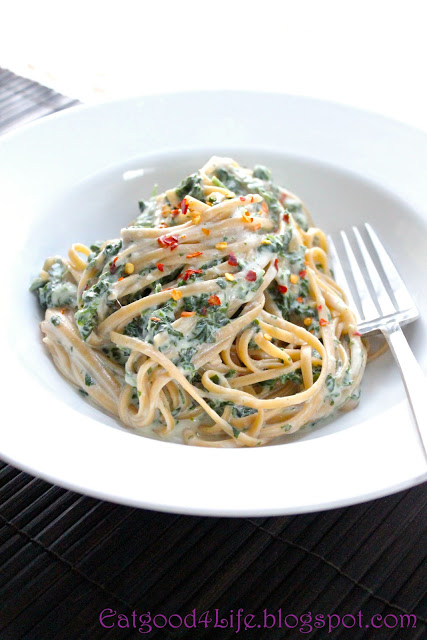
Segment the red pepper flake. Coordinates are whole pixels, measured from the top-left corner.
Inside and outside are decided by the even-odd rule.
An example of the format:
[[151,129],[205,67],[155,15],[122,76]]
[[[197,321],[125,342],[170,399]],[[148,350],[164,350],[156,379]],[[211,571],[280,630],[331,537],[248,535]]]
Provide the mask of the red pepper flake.
[[89,286],[88,283],[87,283],[84,288],[84,290],[87,290]]
[[306,270],[303,270],[299,272],[299,275],[301,278],[305,278],[306,276],[306,272],[307,274]]
[[211,306],[218,306],[222,303],[221,302],[218,296],[214,294],[210,296],[208,300],[208,304]]
[[168,225],[164,223],[158,225],[160,229],[161,228],[167,228]]
[[278,285],[278,289],[280,293],[285,294],[286,294],[288,290],[286,286],[282,285]]
[[356,336],[360,336],[363,335],[359,332],[357,331],[352,333],[354,334],[352,335]]
[[253,203],[254,202],[254,198],[255,197],[251,196],[251,201],[249,202]]
[[283,221],[286,221],[284,222],[289,223],[289,213],[288,215],[287,213],[283,215]]
[[326,319],[322,318],[319,321],[319,325],[324,326],[328,325],[329,323]]
[[160,246],[164,248],[165,248],[169,247],[171,251],[175,249],[178,245],[178,238],[176,235],[172,235],[168,236],[164,235],[159,237],[157,241]]
[[162,272],[164,271],[164,264],[160,262],[156,264],[157,269]]
[[300,296],[296,298],[296,299],[298,303],[302,303],[303,302],[303,298]]
[[185,198],[181,201],[180,205],[181,211],[185,216],[188,210],[188,204]]
[[267,204],[263,201],[261,204],[261,208],[264,213],[267,213],[268,212],[268,208]]
[[252,270],[251,270],[246,274],[245,279],[249,281],[256,281],[257,277],[256,272]]
[[198,256],[202,255],[203,252],[198,251],[196,252],[185,255],[187,259],[192,258],[198,257]]
[[173,209],[171,213],[172,213],[173,216],[176,216],[181,213],[181,210],[178,208],[174,208],[176,209]]
[[61,314],[65,314],[65,308],[62,308],[61,310]]
[[119,277],[118,280],[119,281],[123,280],[125,278],[123,277]]
[[274,262],[274,267],[275,265],[276,270],[278,270],[278,259],[276,258]]
[[206,307],[202,307],[200,311],[200,315],[205,316],[207,315],[207,309]]
[[234,253],[230,253],[229,256],[228,260],[228,264],[232,266],[238,266],[237,258],[236,257]]
[[246,198],[244,196],[240,196],[240,200],[243,202],[245,202]]
[[182,279],[185,281],[186,281],[190,278],[189,277],[195,274],[201,274],[203,270],[199,269],[187,269],[185,273],[181,275]]
[[118,258],[118,256],[114,258],[114,259],[110,265],[109,269],[111,274],[114,274],[116,272],[117,268],[116,264],[115,264]]

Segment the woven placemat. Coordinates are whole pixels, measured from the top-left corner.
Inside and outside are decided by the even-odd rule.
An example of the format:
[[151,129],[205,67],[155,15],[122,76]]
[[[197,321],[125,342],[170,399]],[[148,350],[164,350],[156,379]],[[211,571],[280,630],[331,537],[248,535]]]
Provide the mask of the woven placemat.
[[[224,640],[242,635],[247,638],[330,638],[421,639],[427,635],[425,590],[426,578],[426,485],[376,501],[320,513],[286,517],[233,519],[179,516],[126,507],[89,498],[49,484],[0,461],[0,640],[75,640],[103,638],[200,638]],[[0,68],[0,133],[78,102]],[[191,626],[194,608],[198,621],[196,629],[144,626],[145,635],[139,631],[138,616],[150,611],[151,616],[178,614],[169,620],[175,626],[188,615],[187,622]],[[255,615],[247,624],[261,625],[247,631],[237,628],[237,610],[243,609],[242,616]],[[417,615],[416,627],[400,628],[410,614]],[[314,615],[325,615],[325,627],[314,627]],[[116,615],[100,622],[100,613],[110,608]],[[388,625],[374,630],[371,617],[378,626],[381,615]],[[203,613],[208,611],[211,621],[205,629]],[[330,633],[328,627],[337,624],[338,617],[347,616]],[[118,628],[118,613],[128,617],[120,620],[124,628]],[[285,615],[290,627],[297,622],[295,630],[284,627]],[[311,612],[311,624],[302,615]],[[280,609],[282,613],[282,628],[278,627]]]

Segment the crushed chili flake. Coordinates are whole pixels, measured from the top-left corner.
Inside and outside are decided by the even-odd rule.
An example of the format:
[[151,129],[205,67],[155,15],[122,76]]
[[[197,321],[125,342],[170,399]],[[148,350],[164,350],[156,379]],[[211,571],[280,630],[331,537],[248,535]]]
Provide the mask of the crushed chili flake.
[[244,196],[240,196],[240,200],[243,202],[245,202],[246,198]]
[[190,317],[194,315],[195,315],[196,312],[194,311],[185,311],[181,312],[181,317]]
[[329,324],[329,323],[326,319],[322,318],[319,321],[319,325],[324,326]]
[[263,201],[261,204],[261,208],[265,214],[266,213],[268,212],[268,208],[267,204]]
[[122,277],[120,277],[119,276],[118,281],[120,281],[124,279],[123,275]]
[[208,304],[211,306],[218,306],[222,303],[221,302],[218,296],[214,294],[210,296],[208,300]]
[[300,296],[296,298],[296,299],[298,303],[302,303],[303,302],[303,298]]
[[356,336],[360,336],[363,335],[359,332],[357,331],[352,333],[354,334],[352,335]]
[[284,222],[289,223],[289,214],[284,214],[283,217],[283,221],[286,221]]
[[181,212],[179,208],[174,208],[176,209],[173,209],[171,213],[172,213],[173,216],[176,216],[180,214]]
[[317,308],[318,310],[322,310],[322,305],[318,305]]
[[156,264],[157,269],[162,272],[164,271],[164,264],[160,262]]
[[111,274],[114,274],[117,270],[116,262],[118,258],[119,257],[115,257],[111,264],[110,265],[109,269]]
[[229,265],[234,266],[238,266],[238,262],[236,257],[234,253],[231,252],[229,255],[228,262]]
[[276,270],[278,270],[278,258],[276,258],[274,262],[274,267],[275,265]]
[[186,255],[187,260],[188,259],[200,256],[203,252],[198,251]]
[[210,230],[205,228],[203,228],[201,229],[203,233],[207,236],[209,236],[210,232]]
[[160,224],[159,223],[159,228],[167,228],[168,225],[164,223]]
[[185,216],[188,210],[188,204],[185,198],[181,201],[180,205],[181,211]]
[[157,241],[160,246],[164,248],[165,248],[169,247],[171,251],[175,249],[178,245],[178,238],[176,235],[172,235],[168,236],[164,235],[159,237]]
[[182,296],[182,292],[176,289],[173,289],[171,293],[171,297],[176,301],[180,299]]
[[251,281],[256,281],[257,277],[256,272],[252,270],[251,270],[249,271],[248,271],[245,277],[246,280]]
[[89,284],[87,283],[84,288],[84,290],[87,290],[89,286]]
[[287,293],[288,290],[286,286],[282,285],[278,285],[278,289],[280,293],[284,294]]
[[255,202],[254,201],[254,197],[252,195],[251,197],[251,203]]
[[181,276],[184,281],[186,281],[190,278],[189,277],[195,274],[201,274],[203,270],[199,269],[187,269]]
[[156,322],[160,322],[160,318],[156,317],[151,317],[150,320]]
[[306,270],[302,270],[299,272],[299,276],[302,278],[305,278],[306,276],[306,272],[307,274]]
[[61,314],[65,314],[65,308],[62,308],[61,310]]

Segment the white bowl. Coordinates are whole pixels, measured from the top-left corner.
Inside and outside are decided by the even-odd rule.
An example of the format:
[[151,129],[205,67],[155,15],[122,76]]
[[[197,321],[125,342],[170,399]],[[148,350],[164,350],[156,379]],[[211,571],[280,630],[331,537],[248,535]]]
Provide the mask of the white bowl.
[[243,164],[264,163],[272,169],[276,181],[301,195],[317,223],[328,232],[369,220],[389,250],[419,306],[422,318],[404,330],[421,365],[427,367],[425,275],[427,248],[427,135],[379,116],[328,103],[276,94],[213,92],[154,96],[66,110],[3,137],[0,142],[0,204],[3,242],[2,259],[3,410],[7,417],[1,425],[0,455],[10,463],[60,485],[104,499],[153,509],[192,514],[233,516],[299,513],[351,504],[387,494],[417,484],[426,478],[425,462],[397,369],[389,353],[368,365],[359,407],[322,427],[290,437],[286,443],[253,450],[205,449],[147,439],[123,428],[115,419],[90,405],[58,374],[43,346],[38,325],[41,315],[35,298],[27,289],[47,255],[65,254],[71,242],[113,238],[137,214],[137,201],[150,194],[155,182],[162,191],[202,165],[211,154],[230,155]]

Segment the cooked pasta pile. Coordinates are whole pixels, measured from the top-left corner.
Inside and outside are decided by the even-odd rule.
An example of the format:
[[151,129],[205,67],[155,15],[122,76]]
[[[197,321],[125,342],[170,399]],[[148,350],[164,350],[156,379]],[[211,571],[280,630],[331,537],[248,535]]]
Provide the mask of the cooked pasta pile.
[[72,383],[127,426],[138,431],[199,446],[234,447],[263,445],[330,415],[334,410],[354,408],[366,362],[366,351],[357,330],[354,313],[348,306],[343,292],[333,280],[328,263],[328,246],[324,232],[312,225],[310,216],[298,197],[273,183],[269,171],[260,165],[249,171],[228,158],[212,157],[204,167],[181,182],[178,186],[139,204],[140,214],[121,234],[121,238],[91,245],[73,244],[66,259],[55,257],[46,260],[39,278],[32,284],[46,313],[41,325],[45,342],[59,371]]

